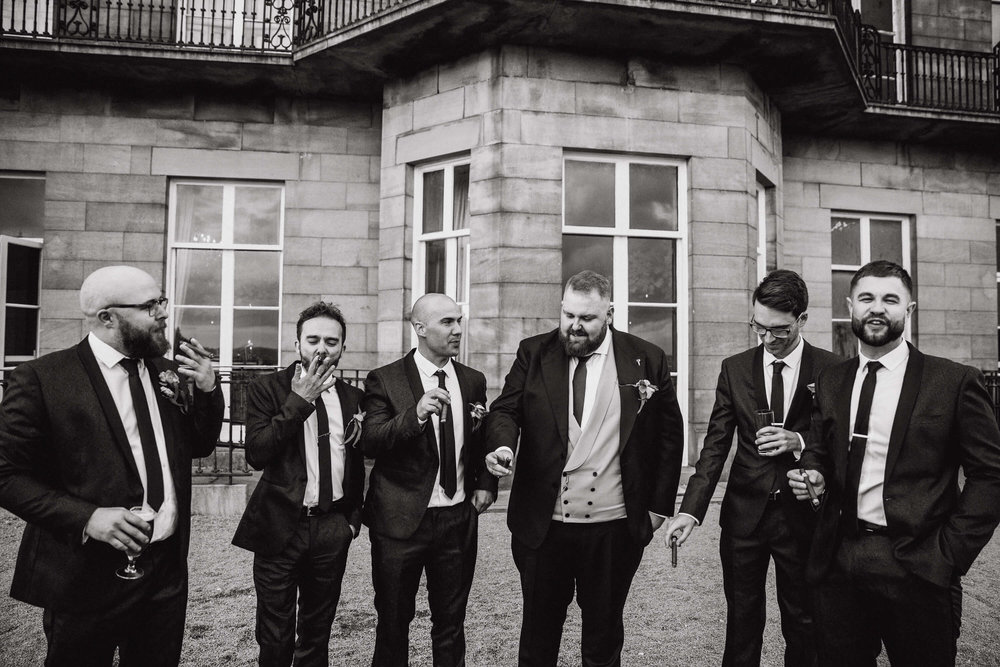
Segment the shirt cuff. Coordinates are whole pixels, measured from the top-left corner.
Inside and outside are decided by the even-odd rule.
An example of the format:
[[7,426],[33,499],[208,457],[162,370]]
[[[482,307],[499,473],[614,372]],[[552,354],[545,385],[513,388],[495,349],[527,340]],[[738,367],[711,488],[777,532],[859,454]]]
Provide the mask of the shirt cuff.
[[687,513],[682,512],[678,512],[678,516],[682,515],[687,516],[694,520],[696,525],[696,526],[700,526],[701,524],[699,520],[695,517],[694,516]]
[[509,447],[505,446],[500,446],[502,447],[497,448],[494,453],[498,455],[502,452],[506,452],[509,459],[513,459],[514,455],[513,451]]
[[804,450],[805,445],[803,436],[799,433],[796,432],[796,436],[798,437],[800,445],[800,450],[793,452],[794,457],[796,461],[800,460],[802,453]]

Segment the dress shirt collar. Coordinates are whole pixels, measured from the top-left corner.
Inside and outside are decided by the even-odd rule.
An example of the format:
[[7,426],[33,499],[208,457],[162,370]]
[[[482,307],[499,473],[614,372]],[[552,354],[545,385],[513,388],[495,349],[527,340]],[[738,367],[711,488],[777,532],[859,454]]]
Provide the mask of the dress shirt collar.
[[[92,332],[88,333],[88,341],[97,360],[107,368],[113,368],[117,366],[122,359],[126,358],[126,356],[103,341]],[[139,358],[138,362],[142,365],[142,360]]]
[[[900,364],[904,364],[908,359],[909,355],[909,345],[905,340],[893,350],[877,360],[890,372],[895,371]],[[859,370],[864,369],[868,362],[873,360],[859,352],[859,357],[860,361]]]
[[[611,345],[612,333],[612,329],[609,327],[603,341],[601,343],[590,355],[596,355],[607,356]],[[578,359],[580,357],[574,357]]]
[[[423,375],[427,377],[433,377],[435,373],[440,369],[418,351],[420,350],[414,350],[414,358],[418,371]],[[449,359],[441,368],[449,378],[458,379],[451,359]]]
[[[784,362],[786,366],[794,370],[800,365],[804,349],[804,340],[800,334],[798,343],[794,349],[780,361]],[[763,362],[765,368],[769,367],[772,363],[778,359],[764,347],[763,350]]]

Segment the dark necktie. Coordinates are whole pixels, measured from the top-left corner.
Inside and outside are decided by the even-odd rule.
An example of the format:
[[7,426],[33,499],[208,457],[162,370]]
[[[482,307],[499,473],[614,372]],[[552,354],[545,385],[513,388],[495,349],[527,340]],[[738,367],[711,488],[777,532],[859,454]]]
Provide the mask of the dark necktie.
[[585,399],[587,379],[587,362],[592,355],[588,355],[579,357],[572,381],[573,397],[573,413],[578,424],[582,427]]
[[325,511],[329,509],[332,504],[332,495],[333,491],[332,484],[330,434],[328,415],[322,394],[315,401],[317,420],[319,474],[318,509]]
[[157,446],[146,396],[139,375],[137,360],[129,358],[122,358],[119,363],[128,373],[128,383],[140,437],[141,447],[144,459],[146,475],[146,502],[154,510],[158,510],[162,504],[164,497],[164,484],[160,458]]
[[777,360],[773,362],[773,370],[770,400],[770,407],[773,414],[773,423],[783,425],[784,421],[784,387],[782,373],[783,368],[786,366],[785,362]]
[[848,457],[848,462],[845,504],[845,510],[842,515],[847,525],[849,534],[856,534],[857,526],[857,503],[862,466],[864,459],[868,436],[869,421],[878,371],[883,365],[877,361],[870,361],[867,365],[867,373],[862,383]]
[[[457,489],[454,435],[452,422],[449,418],[448,406],[443,404],[439,421],[439,453],[440,469],[439,473],[441,485],[447,497],[452,499]],[[438,379],[438,385],[440,389],[447,391],[446,384],[446,374],[443,370],[434,372]]]

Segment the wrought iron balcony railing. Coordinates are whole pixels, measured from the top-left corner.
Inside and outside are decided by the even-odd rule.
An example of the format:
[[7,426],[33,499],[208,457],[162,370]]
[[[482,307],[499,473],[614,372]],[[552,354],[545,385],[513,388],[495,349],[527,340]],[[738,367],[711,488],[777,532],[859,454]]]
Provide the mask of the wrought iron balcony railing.
[[[62,40],[76,39],[164,45],[189,48],[283,54],[416,2],[412,0],[0,0],[0,39],[9,36]],[[876,29],[862,23],[860,12],[854,9],[850,0],[702,0],[711,3],[833,17],[864,96],[871,103],[933,110],[1000,114],[1000,46],[983,53],[924,47],[884,42]]]

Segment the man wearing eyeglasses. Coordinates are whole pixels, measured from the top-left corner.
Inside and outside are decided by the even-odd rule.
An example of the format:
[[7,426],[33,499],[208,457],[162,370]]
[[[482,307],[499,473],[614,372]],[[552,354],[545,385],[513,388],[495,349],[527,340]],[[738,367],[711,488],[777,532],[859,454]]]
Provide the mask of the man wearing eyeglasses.
[[[720,513],[721,534],[720,546],[727,611],[727,626],[723,666],[759,666],[765,620],[765,582],[770,560],[774,560],[782,631],[786,643],[784,657],[785,666],[813,665],[815,657],[811,615],[804,583],[804,569],[813,519],[806,503],[797,504],[787,485],[786,472],[797,466],[805,432],[809,431],[813,382],[822,369],[841,360],[835,355],[806,343],[800,333],[807,320],[808,292],[805,283],[794,271],[778,270],[767,275],[753,292],[751,331],[760,338],[760,345],[723,360],[715,401],[701,455],[687,486],[680,510],[668,528],[667,539],[674,534],[682,545],[704,518],[736,436],[737,446]],[[755,412],[773,412],[772,425],[758,429],[755,425]]]
[[[115,266],[98,269],[82,282],[79,301],[90,332],[79,345],[18,365],[10,375],[0,410],[0,505],[27,521],[11,585],[11,597],[44,608],[43,623],[48,645],[45,666],[111,666],[117,647],[121,667],[178,665],[180,657],[187,598],[187,554],[190,529],[191,461],[213,451],[221,426],[225,404],[207,351],[195,340],[182,343],[174,362],[163,357],[170,347],[165,335],[167,302],[153,277],[134,267]],[[116,574],[126,562],[126,551],[134,555],[142,578],[124,579]],[[156,512],[152,525],[128,510],[135,506]]]

